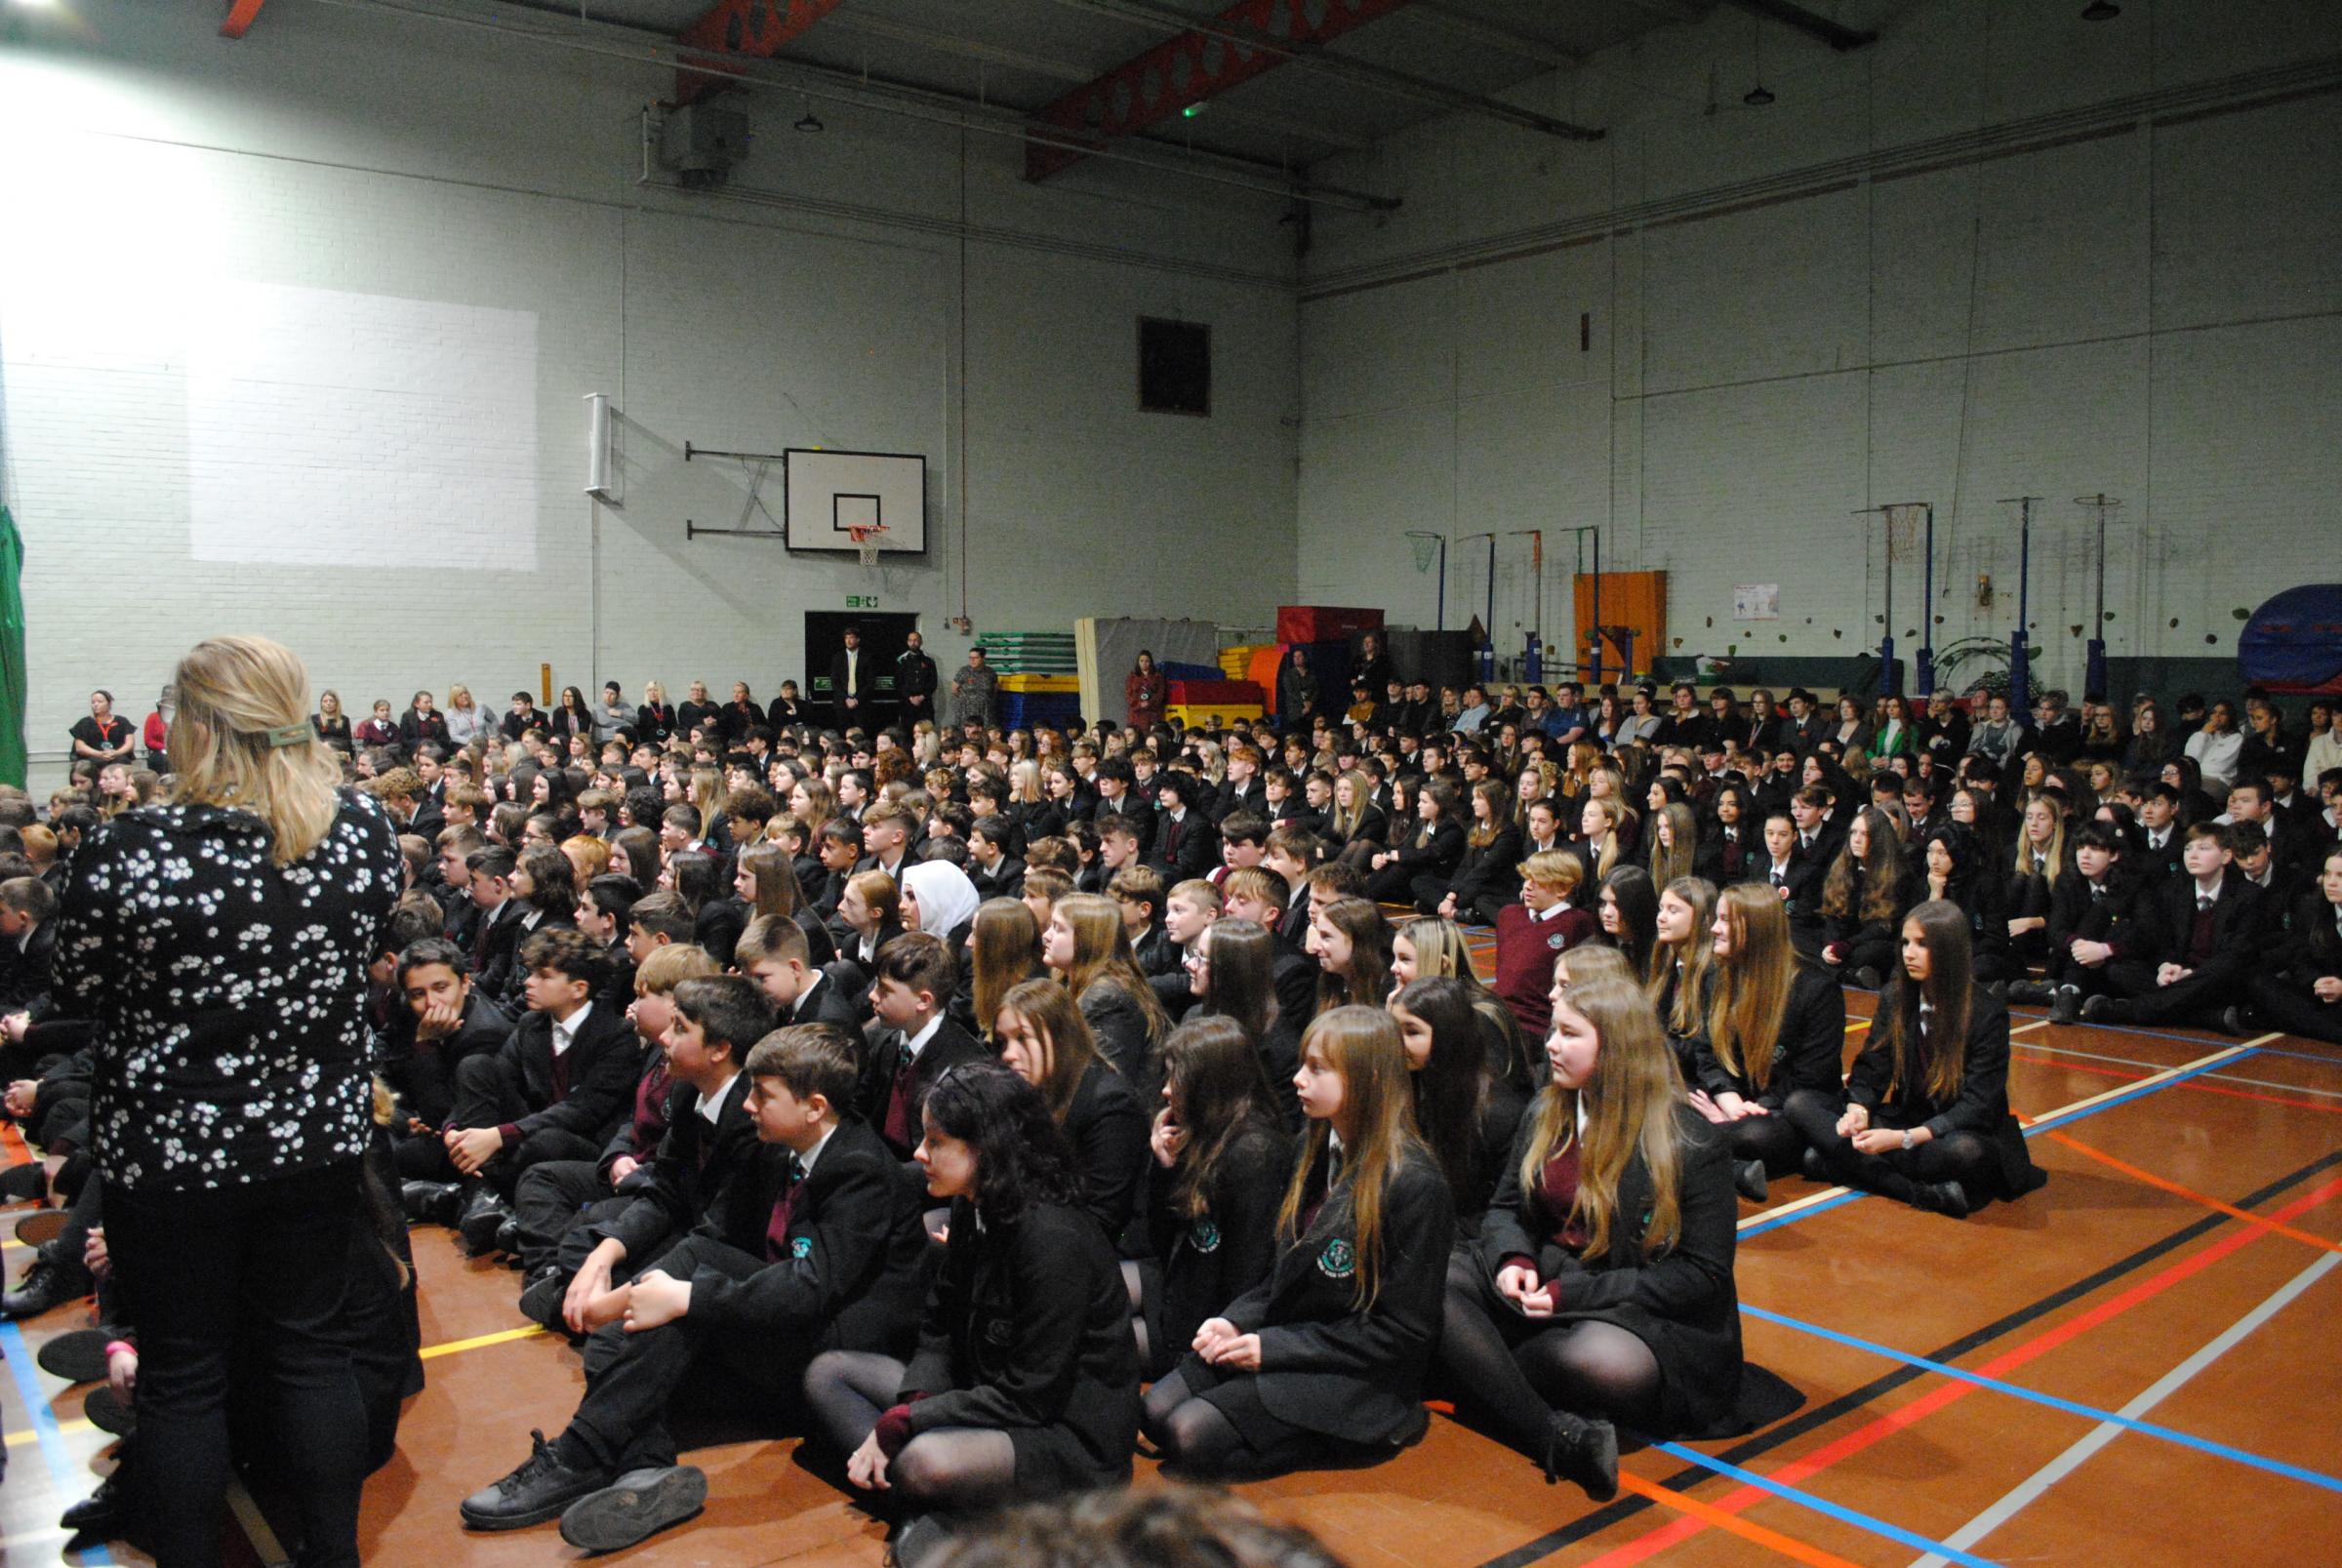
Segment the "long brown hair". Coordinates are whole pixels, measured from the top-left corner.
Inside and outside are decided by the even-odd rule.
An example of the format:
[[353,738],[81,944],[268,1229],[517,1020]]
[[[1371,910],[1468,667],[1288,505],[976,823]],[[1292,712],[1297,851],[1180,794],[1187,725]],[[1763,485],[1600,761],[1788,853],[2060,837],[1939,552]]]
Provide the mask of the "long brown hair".
[[[1653,881],[1663,888],[1692,874],[1697,856],[1698,830],[1697,819],[1689,805],[1679,801],[1672,801],[1653,815],[1650,870]],[[1664,835],[1660,830],[1663,824],[1668,829]]]
[[[1920,903],[1906,915],[1905,926],[1917,926],[1929,955],[1929,978],[1915,984],[1899,961],[1878,1011],[1880,1032],[1873,1038],[1891,1053],[1892,1072],[1887,1093],[1919,1091],[1941,1106],[1957,1097],[1964,1080],[1966,1036],[1972,1001],[1973,956],[1967,916],[1956,904],[1939,900]],[[1923,1033],[1919,1027],[1919,1004],[1924,999],[1933,1009],[1932,1026]]]
[[752,915],[770,915],[793,920],[803,902],[802,890],[797,880],[791,857],[776,842],[760,841],[742,850],[738,865],[749,871],[754,880],[755,897],[752,903]]
[[[1868,859],[1857,862],[1849,845],[1842,848],[1830,868],[1825,883],[1822,905],[1824,913],[1838,919],[1857,914],[1864,921],[1892,921],[1896,915],[1896,901],[1903,882],[1903,846],[1893,819],[1877,807],[1866,807],[1857,815],[1868,830]],[[1859,910],[1857,906],[1857,880],[1860,884]]]
[[1145,1019],[1151,1047],[1168,1032],[1170,1019],[1136,960],[1117,904],[1101,894],[1072,893],[1055,903],[1053,916],[1063,916],[1074,940],[1073,958],[1064,978],[1068,992],[1078,1001],[1093,985],[1105,984],[1124,991]]
[[[1303,1035],[1303,1057],[1314,1049],[1343,1081],[1344,1118],[1349,1124],[1338,1182],[1326,1192],[1317,1216],[1328,1221],[1345,1202],[1355,1237],[1356,1265],[1353,1308],[1368,1310],[1379,1296],[1383,1213],[1389,1186],[1398,1167],[1409,1159],[1430,1160],[1414,1123],[1412,1084],[1401,1035],[1394,1020],[1380,1007],[1341,1006],[1320,1015]],[[1331,1124],[1312,1120],[1287,1188],[1277,1221],[1278,1235],[1289,1245],[1300,1240],[1300,1216],[1311,1188],[1330,1155]]]
[[1014,1014],[1047,1040],[1047,1051],[1038,1087],[1054,1118],[1062,1124],[1084,1075],[1092,1065],[1104,1062],[1093,1034],[1070,992],[1055,981],[1045,978],[1023,981],[1009,989],[986,1025],[992,1027],[1000,1014]]
[[[1571,1215],[1585,1222],[1590,1238],[1582,1256],[1599,1257],[1608,1251],[1623,1171],[1639,1148],[1653,1184],[1653,1200],[1641,1242],[1645,1259],[1668,1251],[1679,1239],[1681,1143],[1675,1112],[1686,1090],[1651,1003],[1629,979],[1600,977],[1573,983],[1563,1003],[1593,1025],[1600,1043],[1591,1080],[1579,1091],[1551,1082],[1531,1106],[1532,1128],[1518,1175],[1524,1191],[1534,1191],[1547,1160],[1579,1137],[1579,1182]],[[1585,1113],[1584,1133],[1577,1132],[1582,1100]]]
[[1042,975],[1040,964],[1040,929],[1031,911],[1020,899],[996,898],[980,904],[972,923],[969,966],[972,1006],[980,1034],[989,1038],[1004,998],[1014,986]]
[[1718,910],[1730,928],[1731,954],[1714,966],[1716,975],[1707,1020],[1712,1049],[1724,1067],[1761,1090],[1769,1085],[1797,963],[1786,911],[1767,884],[1739,884],[1724,889],[1718,898]]
[[1352,957],[1347,973],[1321,968],[1318,987],[1319,1013],[1352,1004],[1379,1007],[1386,1001],[1391,989],[1391,926],[1378,905],[1365,898],[1347,897],[1334,900],[1324,907],[1320,917],[1351,941]]
[[1171,1201],[1172,1211],[1191,1221],[1208,1213],[1208,1188],[1218,1165],[1231,1148],[1247,1137],[1262,1137],[1282,1145],[1272,1102],[1264,1097],[1262,1074],[1254,1042],[1236,1020],[1219,1015],[1205,1015],[1186,1020],[1164,1042],[1162,1053],[1166,1083],[1178,1106],[1179,1123],[1187,1136],[1176,1166]]
[[1698,1032],[1714,967],[1714,953],[1711,933],[1717,894],[1714,884],[1698,877],[1682,876],[1666,883],[1661,897],[1672,896],[1690,906],[1692,913],[1691,929],[1681,945],[1671,949],[1664,942],[1655,945],[1647,990],[1655,1005],[1673,987],[1672,1001],[1664,1025],[1668,1031],[1682,1038]]

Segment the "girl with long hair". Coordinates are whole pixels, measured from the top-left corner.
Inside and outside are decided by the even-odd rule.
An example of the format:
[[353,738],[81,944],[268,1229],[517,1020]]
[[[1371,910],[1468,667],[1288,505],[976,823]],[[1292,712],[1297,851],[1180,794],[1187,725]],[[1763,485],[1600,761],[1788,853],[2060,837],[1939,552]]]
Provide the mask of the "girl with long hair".
[[1843,1087],[1794,1091],[1784,1112],[1836,1181],[1958,1219],[1997,1197],[2014,1198],[2043,1184],[2006,1099],[2010,1025],[2005,1004],[1973,980],[1967,916],[1948,901],[1919,903],[1901,923],[1899,972],[1880,998],[1872,1028]]
[[1453,977],[1420,977],[1398,989],[1387,1006],[1398,1025],[1414,1088],[1414,1110],[1418,1131],[1449,1184],[1461,1237],[1475,1236],[1527,1097],[1491,1071],[1469,985]]
[[1837,1088],[1846,1032],[1842,989],[1835,974],[1796,953],[1784,905],[1765,884],[1729,886],[1720,893],[1710,931],[1714,961],[1707,1025],[1691,1077],[1690,1106],[1708,1120],[1726,1130],[1740,1192],[1757,1202],[1766,1198],[1768,1179],[1797,1172],[1804,1145],[1781,1111],[1790,1094],[1804,1089],[1828,1092]]
[[1057,902],[1043,930],[1042,960],[1061,980],[1095,1035],[1100,1050],[1148,1100],[1155,1093],[1160,1079],[1153,1058],[1156,1046],[1169,1031],[1169,1018],[1137,962],[1117,904],[1104,895],[1075,893]]
[[1659,899],[1654,928],[1655,940],[1646,985],[1682,1074],[1689,1082],[1698,1053],[1704,1048],[1708,1013],[1714,983],[1712,927],[1717,894],[1713,884],[1687,875],[1667,883]]
[[1623,864],[1632,852],[1625,825],[1635,820],[1632,812],[1618,796],[1588,796],[1581,810],[1577,846],[1589,868],[1589,882],[1600,882]]
[[1648,867],[1653,883],[1663,888],[1678,880],[1691,877],[1699,858],[1699,840],[1697,817],[1691,806],[1682,800],[1671,800],[1651,813],[1652,831]]
[[1563,961],[1573,973],[1556,979],[1548,1086],[1524,1114],[1480,1238],[1477,1270],[1450,1285],[1440,1345],[1440,1365],[1463,1412],[1505,1441],[1539,1460],[1549,1482],[1565,1475],[1598,1502],[1616,1493],[1618,1423],[1656,1438],[1728,1436],[1777,1413],[1786,1390],[1770,1376],[1745,1376],[1733,1281],[1737,1210],[1725,1143],[1683,1102],[1684,1088],[1651,1004],[1629,977],[1594,974],[1589,952]]
[[2059,879],[2070,870],[2066,815],[2048,794],[2035,794],[2026,804],[2002,895],[2007,917],[2004,936],[2025,962],[2041,961],[2046,955],[2046,929]]
[[1306,948],[1319,962],[1317,1012],[1321,1014],[1346,1005],[1383,1006],[1392,987],[1390,924],[1374,902],[1361,898],[1340,898],[1328,903],[1312,915]]
[[967,966],[968,984],[960,990],[971,1008],[962,1025],[980,1037],[990,1041],[1003,999],[1014,986],[1049,973],[1041,960],[1041,926],[1033,911],[1020,899],[995,898],[979,905],[969,937]]
[[1510,903],[1518,891],[1517,865],[1522,857],[1522,832],[1509,815],[1507,788],[1499,780],[1488,777],[1475,784],[1469,792],[1471,819],[1462,855],[1450,875],[1429,875],[1417,878],[1411,889],[1419,911],[1454,921],[1474,920],[1484,902]]
[[[1441,781],[1431,781],[1418,789],[1414,824],[1389,848],[1370,857],[1367,896],[1379,902],[1413,903],[1429,885],[1443,890],[1465,854],[1468,835],[1462,806],[1454,789]],[[1397,786],[1393,786],[1395,806]]]
[[1901,842],[1892,819],[1878,807],[1868,807],[1854,814],[1841,848],[1825,878],[1822,899],[1826,937],[1822,960],[1859,986],[1877,989],[1892,967],[1895,938],[1903,914],[1915,901]]
[[1151,1125],[1144,1208],[1150,1255],[1122,1265],[1131,1298],[1144,1376],[1151,1381],[1166,1376],[1188,1350],[1202,1323],[1267,1278],[1277,1250],[1275,1226],[1280,1187],[1289,1168],[1289,1141],[1274,1107],[1263,1098],[1255,1045],[1235,1019],[1205,1015],[1188,1019],[1164,1041],[1162,1103]]
[[[1465,931],[1451,919],[1411,920],[1393,933],[1391,969],[1395,985],[1403,987],[1425,978],[1453,978],[1465,986],[1478,1025],[1490,1073],[1526,1096],[1542,1084],[1544,1068],[1542,1046],[1530,1043],[1507,1001],[1477,978]],[[1588,920],[1581,911],[1576,919]]]
[[758,916],[770,915],[790,920],[806,933],[808,945],[808,965],[818,968],[836,958],[835,943],[826,924],[813,914],[796,875],[793,862],[787,850],[777,843],[766,841],[750,845],[740,853],[735,866],[734,892],[743,906],[744,925]]
[[1268,928],[1247,920],[1224,917],[1207,926],[1189,953],[1186,966],[1190,989],[1198,1002],[1189,1018],[1220,1017],[1232,1021],[1243,1030],[1256,1058],[1261,1098],[1288,1131],[1299,1130],[1302,1118],[1291,1081],[1299,1064],[1301,1021],[1288,1016],[1278,998],[1275,976],[1278,953],[1274,936]]
[[1276,1219],[1279,1251],[1268,1279],[1199,1326],[1187,1356],[1146,1395],[1145,1427],[1171,1467],[1193,1475],[1258,1475],[1343,1459],[1383,1458],[1420,1437],[1428,1423],[1420,1395],[1438,1328],[1444,1276],[1455,1228],[1452,1194],[1414,1126],[1404,1045],[1395,1022],[1380,1008],[1344,1006],[1321,1015],[1308,1029],[1295,1088],[1310,1124]]
[[1150,1116],[1119,1073],[1099,1054],[1093,1035],[1066,987],[1045,977],[1019,983],[999,1001],[989,1033],[1002,1061],[1040,1091],[1071,1150],[1083,1207],[1097,1221],[1110,1240],[1118,1239],[1137,1209],[1144,1149],[1149,1138]]
[[866,1351],[825,1351],[806,1370],[804,1390],[818,1430],[847,1459],[848,1481],[896,1516],[892,1556],[907,1565],[927,1562],[949,1539],[946,1518],[1059,1492],[1128,1483],[1138,1424],[1138,1376],[1125,1286],[1112,1248],[1080,1203],[1078,1175],[1066,1140],[1040,1092],[1003,1064],[982,1061],[955,1065],[939,1075],[926,1097],[916,1159],[932,1196],[951,1204],[946,1238],[910,1362]]
[[1655,962],[1658,891],[1645,870],[1632,865],[1617,867],[1602,879],[1595,908],[1603,941],[1626,957],[1638,982],[1647,980]]

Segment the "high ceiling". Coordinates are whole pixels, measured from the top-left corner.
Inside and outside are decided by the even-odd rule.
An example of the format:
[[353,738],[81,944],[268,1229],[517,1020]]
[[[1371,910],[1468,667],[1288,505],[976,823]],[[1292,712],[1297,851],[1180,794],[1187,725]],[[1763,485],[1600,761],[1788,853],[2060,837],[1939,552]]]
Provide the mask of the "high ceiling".
[[[1129,118],[1106,127],[1163,146],[1188,147],[1294,171],[1424,119],[1454,111],[1504,113],[1494,95],[1654,27],[1700,19],[1723,0],[583,0],[586,17],[662,39],[750,39],[792,33],[770,57],[1041,118],[1063,104],[1069,144],[1112,145],[1095,130],[1119,107]],[[1728,0],[1780,20],[1825,24],[1787,0]],[[1533,134],[1581,135],[1592,130],[1511,109]],[[504,0],[577,19],[581,0]],[[1155,72],[1129,71],[1116,101],[1112,73],[1154,50]]]

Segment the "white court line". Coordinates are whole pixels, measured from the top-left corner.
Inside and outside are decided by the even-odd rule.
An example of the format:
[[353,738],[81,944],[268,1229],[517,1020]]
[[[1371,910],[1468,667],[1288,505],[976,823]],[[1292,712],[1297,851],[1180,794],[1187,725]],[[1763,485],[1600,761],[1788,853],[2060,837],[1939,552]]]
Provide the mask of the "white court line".
[[[2236,1323],[2192,1354],[2117,1413],[2127,1420],[2138,1420],[2194,1378],[2342,1263],[2342,1253],[2329,1253],[2304,1269]],[[2120,1422],[2106,1420],[1946,1539],[1944,1544],[1963,1551],[1972,1548],[2080,1467],[2126,1429]],[[1915,1560],[1911,1568],[1948,1568],[1948,1558],[1931,1552]]]

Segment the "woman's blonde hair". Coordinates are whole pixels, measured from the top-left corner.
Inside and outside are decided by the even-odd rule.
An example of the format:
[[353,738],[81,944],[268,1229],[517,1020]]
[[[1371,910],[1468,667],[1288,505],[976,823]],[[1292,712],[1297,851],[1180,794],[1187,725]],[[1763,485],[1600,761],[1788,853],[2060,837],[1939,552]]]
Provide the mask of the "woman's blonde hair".
[[[1532,1123],[1519,1171],[1523,1191],[1535,1191],[1547,1161],[1574,1138],[1580,1138],[1578,1186],[1572,1213],[1586,1224],[1590,1238],[1582,1257],[1600,1257],[1609,1250],[1623,1170],[1639,1147],[1652,1181],[1653,1202],[1643,1227],[1641,1254],[1645,1260],[1667,1252],[1679,1240],[1681,1143],[1675,1112],[1686,1090],[1651,1002],[1627,976],[1573,977],[1565,1004],[1591,1024],[1600,1042],[1592,1075],[1580,1091],[1551,1081],[1528,1110]],[[1584,1132],[1579,1134],[1581,1098],[1584,1103]]]
[[172,735],[176,803],[215,805],[257,817],[269,833],[271,862],[282,867],[308,857],[328,835],[339,812],[340,765],[309,725],[310,696],[306,668],[292,651],[266,638],[237,636],[206,639],[182,659],[172,679],[181,703]]

